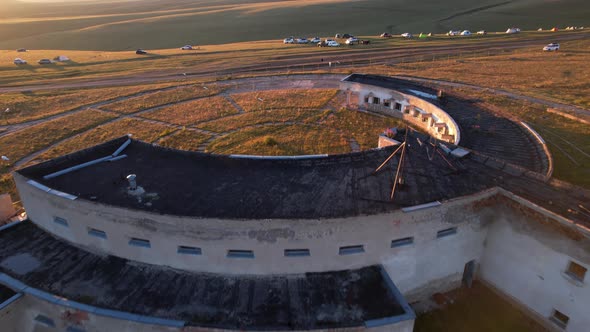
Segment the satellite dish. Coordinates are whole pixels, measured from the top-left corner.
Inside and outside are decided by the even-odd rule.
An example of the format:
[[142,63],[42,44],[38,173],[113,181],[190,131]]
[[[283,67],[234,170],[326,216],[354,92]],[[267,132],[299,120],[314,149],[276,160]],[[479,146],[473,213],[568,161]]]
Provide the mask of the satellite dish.
[[10,110],[10,108],[6,108],[4,112],[9,112]]

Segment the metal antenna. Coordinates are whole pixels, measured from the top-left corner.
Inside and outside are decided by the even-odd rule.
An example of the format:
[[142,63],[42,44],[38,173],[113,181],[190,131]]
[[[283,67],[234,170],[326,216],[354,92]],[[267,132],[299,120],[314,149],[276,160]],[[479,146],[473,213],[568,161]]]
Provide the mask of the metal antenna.
[[405,146],[406,142],[403,142],[385,161],[375,170],[372,173],[372,175],[376,174],[378,172],[385,166],[387,162],[389,162],[400,149]]
[[407,138],[408,134],[408,129],[406,126],[406,130],[405,134],[403,147],[402,151],[398,165],[394,182],[390,198],[393,201],[397,186],[399,178],[400,178],[401,174],[402,167],[405,155]]

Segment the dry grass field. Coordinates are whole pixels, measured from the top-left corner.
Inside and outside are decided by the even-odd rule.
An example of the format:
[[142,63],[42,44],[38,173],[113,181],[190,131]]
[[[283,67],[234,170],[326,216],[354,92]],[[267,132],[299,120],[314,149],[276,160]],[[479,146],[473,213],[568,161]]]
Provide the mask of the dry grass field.
[[177,104],[141,114],[141,117],[186,126],[213,120],[220,118],[224,118],[230,115],[237,114],[238,110],[234,108],[232,104],[222,97],[213,97]]
[[184,128],[164,137],[157,143],[162,146],[181,150],[192,151],[197,151],[200,145],[207,141],[212,136],[201,133],[188,129]]
[[198,124],[195,126],[198,128],[220,133],[232,131],[242,128],[252,126],[269,123],[275,123],[298,122],[304,121],[310,117],[311,117],[322,113],[315,109],[308,109],[298,108],[296,109],[278,109],[249,112]]
[[549,332],[545,328],[531,318],[521,310],[486,286],[476,281],[472,288],[460,288],[449,292],[444,295],[451,302],[438,309],[418,316],[415,322],[414,332],[441,332],[446,331],[469,332],[475,331],[482,332]]
[[350,146],[341,133],[332,128],[320,126],[304,125],[279,125],[277,126],[268,126],[249,128],[243,129],[215,140],[208,146],[208,152],[223,154],[275,155],[302,155],[306,154],[343,153],[350,152]]
[[388,70],[388,74],[402,74],[467,83],[518,92],[526,95],[563,102],[590,109],[590,40],[563,42],[559,52],[544,52],[540,50],[542,46],[515,51],[506,55],[453,58],[433,62],[429,61],[399,64]]
[[375,148],[377,136],[382,133],[387,128],[404,126],[403,122],[399,120],[356,111],[342,108],[329,115],[319,123],[320,125],[332,128],[336,128],[341,131],[354,138],[359,144],[362,149]]
[[221,89],[215,85],[193,85],[189,86],[184,86],[170,90],[157,92],[105,105],[102,108],[124,114],[134,113],[159,106],[176,103],[187,100],[215,95],[222,91]]
[[324,107],[328,101],[336,95],[338,91],[333,89],[316,89],[312,90],[302,89],[290,89],[288,90],[282,90],[260,91],[253,93],[243,93],[231,95],[235,102],[243,108],[246,112],[266,110],[291,108],[308,109],[318,109]]
[[110,88],[78,89],[70,89],[58,91],[43,91],[16,93],[10,93],[0,94],[0,125],[20,123],[45,118],[49,116],[62,113],[95,103],[102,102],[153,90],[162,89],[179,83],[159,83],[157,84],[151,84]]
[[112,114],[96,110],[86,110],[76,114],[70,115],[57,119],[45,122],[17,132],[0,137],[0,155],[4,155],[9,157],[13,163],[34,152],[42,149],[54,143],[89,129],[114,118]]
[[132,118],[126,118],[96,127],[80,135],[74,137],[53,148],[50,149],[35,159],[34,162],[40,162],[66,154],[92,146],[127,134],[131,134],[136,139],[148,142],[152,142],[177,130],[173,127]]

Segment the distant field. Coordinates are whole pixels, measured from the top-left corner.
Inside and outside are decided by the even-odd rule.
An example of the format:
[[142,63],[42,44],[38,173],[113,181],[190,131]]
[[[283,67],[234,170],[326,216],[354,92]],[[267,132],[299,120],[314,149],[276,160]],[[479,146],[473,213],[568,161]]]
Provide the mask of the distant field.
[[90,4],[62,3],[29,4],[8,0],[2,0],[0,11],[0,49],[14,49],[20,47],[35,49],[93,50],[131,50],[137,48],[149,48],[154,49],[179,47],[185,44],[222,44],[234,42],[283,38],[287,36],[327,36],[345,32],[361,35],[376,35],[385,31],[397,34],[405,32],[431,32],[440,33],[453,29],[459,29],[503,31],[511,25],[526,29],[549,28],[553,26],[590,25],[590,2],[583,0],[542,1],[534,0],[461,0],[408,2],[404,0],[300,0],[296,1],[230,0],[183,0],[167,1],[143,0],[140,5],[135,1],[112,4]]

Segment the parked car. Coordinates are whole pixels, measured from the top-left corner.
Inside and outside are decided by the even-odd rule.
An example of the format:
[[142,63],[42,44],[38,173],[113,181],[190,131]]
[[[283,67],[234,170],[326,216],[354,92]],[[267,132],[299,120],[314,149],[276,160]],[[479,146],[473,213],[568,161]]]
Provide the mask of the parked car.
[[476,34],[481,35],[487,35],[487,31],[483,30],[481,30],[476,32],[478,33]]
[[560,44],[556,43],[551,43],[547,45],[543,48],[543,51],[558,51],[560,48]]
[[310,42],[311,43],[316,44],[322,41],[321,40],[319,37],[315,37],[311,39]]
[[14,64],[18,65],[22,65],[27,64],[27,61],[23,59],[19,58],[15,58],[14,63]]
[[353,37],[349,38],[344,42],[348,45],[359,44],[359,40],[357,38]]
[[354,36],[350,34],[345,33],[345,34],[342,35],[342,38],[346,39],[350,38],[354,38]]
[[326,41],[326,45],[330,47],[337,47],[341,45],[337,42],[333,40],[331,40],[327,42]]
[[465,30],[461,32],[460,35],[463,36],[471,36],[472,33],[468,30]]
[[296,41],[297,44],[305,44],[309,43],[309,40],[306,38],[297,38]]
[[342,34],[337,33],[337,35],[336,33],[334,38],[338,39],[341,38],[342,38]]
[[186,45],[180,48],[182,50],[193,50],[193,46],[191,45]]
[[457,30],[451,30],[446,34],[449,36],[456,36],[460,35],[461,32]]
[[285,38],[283,41],[284,44],[292,44],[296,41],[294,41],[294,37],[287,37],[289,38]]
[[389,33],[385,32],[381,34],[380,37],[383,38],[390,38],[393,36]]
[[146,53],[148,52],[142,49],[137,49],[136,52],[137,53],[135,54],[142,55],[148,54]]
[[327,44],[332,43],[338,43],[335,40],[331,39],[325,39],[325,40],[318,43],[318,47],[323,47],[330,46]]
[[410,33],[404,33],[400,35],[402,36],[400,37],[409,38],[413,38],[413,35]]
[[360,43],[364,45],[366,45],[370,44],[370,40],[361,40]]
[[27,52],[27,49],[23,48],[20,48],[15,51],[19,52]]
[[48,59],[42,59],[37,62],[42,65],[48,64],[52,64],[53,63],[52,60]]
[[519,33],[521,31],[520,28],[515,28],[513,27],[506,30],[507,35],[508,34],[512,34]]

